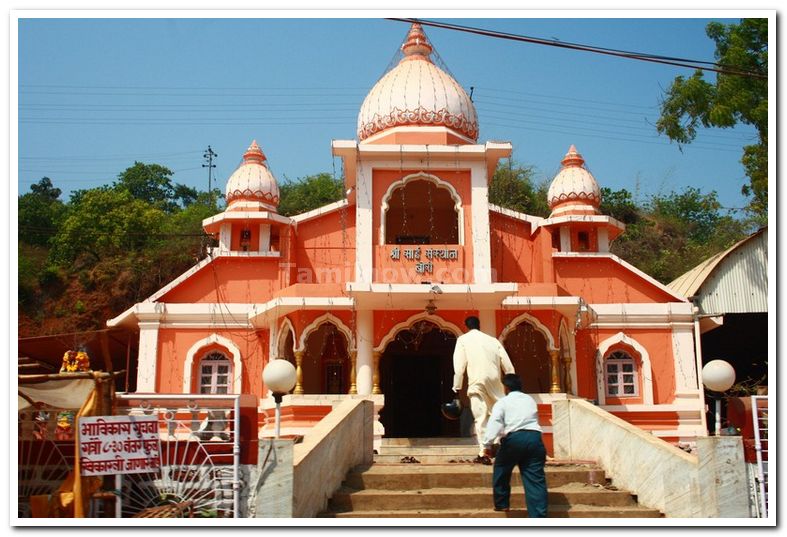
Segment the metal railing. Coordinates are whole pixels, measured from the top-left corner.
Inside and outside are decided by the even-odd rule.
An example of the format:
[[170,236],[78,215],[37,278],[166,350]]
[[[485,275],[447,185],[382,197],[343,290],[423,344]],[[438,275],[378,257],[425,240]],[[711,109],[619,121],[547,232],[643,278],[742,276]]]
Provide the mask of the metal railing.
[[757,464],[757,475],[756,473],[759,517],[768,518],[768,400],[767,396],[751,396],[752,420],[755,444],[755,448]]
[[204,517],[240,517],[240,395],[160,394],[116,394],[116,414],[157,416],[160,424],[161,454],[161,472],[156,474],[129,474],[118,480],[118,516],[156,516],[151,513],[164,507],[176,505],[191,516]]

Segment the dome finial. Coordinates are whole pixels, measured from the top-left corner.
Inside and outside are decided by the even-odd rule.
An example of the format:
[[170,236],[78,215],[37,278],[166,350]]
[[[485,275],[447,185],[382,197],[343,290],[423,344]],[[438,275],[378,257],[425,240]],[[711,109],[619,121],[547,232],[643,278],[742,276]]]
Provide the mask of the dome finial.
[[261,164],[267,159],[257,143],[254,139],[251,144],[244,154],[243,157],[244,163],[254,162]]
[[406,57],[412,57],[416,56],[422,59],[428,59],[433,49],[427,37],[422,28],[421,24],[417,23],[413,23],[407,35],[405,42],[402,44],[401,49]]
[[572,144],[561,162],[563,167],[583,167],[585,161],[581,154],[579,154],[575,146]]

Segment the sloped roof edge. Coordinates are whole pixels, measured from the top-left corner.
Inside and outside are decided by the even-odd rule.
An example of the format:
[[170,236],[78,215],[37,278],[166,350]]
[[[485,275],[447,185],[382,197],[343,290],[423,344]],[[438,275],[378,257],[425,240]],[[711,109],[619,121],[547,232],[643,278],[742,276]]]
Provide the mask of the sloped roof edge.
[[761,228],[754,233],[736,243],[726,250],[716,254],[707,259],[669,283],[667,287],[687,297],[695,296],[702,285],[710,276],[718,265],[730,254],[739,248],[745,243],[762,234],[767,230],[767,226]]

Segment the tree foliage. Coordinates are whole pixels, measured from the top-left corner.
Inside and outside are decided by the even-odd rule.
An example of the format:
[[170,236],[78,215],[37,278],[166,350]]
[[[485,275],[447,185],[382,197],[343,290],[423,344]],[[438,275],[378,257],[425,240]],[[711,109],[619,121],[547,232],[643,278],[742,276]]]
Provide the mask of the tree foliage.
[[534,181],[534,168],[509,160],[508,162],[499,164],[496,170],[489,188],[489,199],[490,203],[527,214],[545,217],[549,215],[550,211],[547,202],[548,183],[542,182],[537,185]]
[[742,19],[739,24],[726,25],[715,22],[708,24],[705,32],[716,43],[716,62],[728,71],[755,73],[766,76],[760,77],[742,74],[717,74],[714,81],[707,81],[702,71],[698,70],[690,77],[676,77],[661,104],[661,113],[656,129],[678,143],[687,144],[695,139],[698,127],[730,128],[740,123],[753,126],[758,132],[757,143],[744,147],[741,161],[750,182],[742,187],[743,194],[752,197],[749,206],[750,211],[764,223],[767,218],[768,174],[768,87],[767,72],[768,50],[768,19]]
[[65,206],[59,199],[62,190],[54,187],[48,177],[44,177],[36,184],[31,185],[31,191],[19,197],[18,202],[18,235],[20,243],[42,246],[46,246],[54,235],[65,211]]
[[290,216],[305,212],[339,200],[345,197],[344,184],[342,179],[334,178],[332,174],[326,173],[320,173],[292,181],[285,178],[280,187],[280,201],[278,209],[279,214]]
[[[626,190],[614,192],[603,190],[601,195],[616,201],[610,214],[627,224],[626,231],[611,244],[610,250],[632,264],[663,283],[668,283],[709,257],[727,248],[752,231],[750,223],[724,214],[715,192],[704,194],[694,187],[687,187],[681,192],[653,195],[640,206],[633,205]],[[609,206],[602,202],[602,213]]]

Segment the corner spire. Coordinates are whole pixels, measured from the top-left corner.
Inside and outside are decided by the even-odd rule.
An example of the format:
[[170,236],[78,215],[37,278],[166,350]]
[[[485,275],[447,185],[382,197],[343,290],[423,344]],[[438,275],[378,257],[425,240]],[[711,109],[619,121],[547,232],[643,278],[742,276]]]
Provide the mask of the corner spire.
[[413,23],[401,48],[406,58],[430,60],[430,56],[433,50],[433,48],[419,23]]
[[579,154],[575,146],[572,144],[561,162],[563,167],[583,167],[585,161],[581,154]]
[[252,162],[260,164],[263,164],[266,158],[260,147],[259,147],[257,143],[254,139],[251,144],[244,154],[243,159],[244,163],[248,163]]

